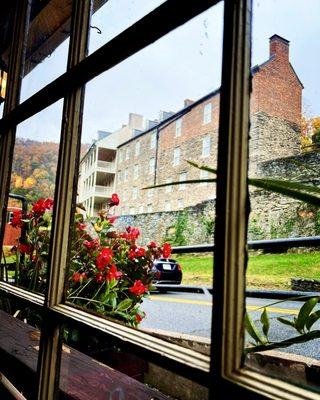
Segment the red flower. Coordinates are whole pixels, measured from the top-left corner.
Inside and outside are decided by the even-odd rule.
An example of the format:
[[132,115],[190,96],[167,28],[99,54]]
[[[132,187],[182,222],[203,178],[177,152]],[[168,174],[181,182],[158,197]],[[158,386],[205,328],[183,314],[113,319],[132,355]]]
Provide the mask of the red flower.
[[140,234],[140,233],[139,229],[134,227],[129,226],[126,228],[126,232],[120,234],[120,237],[125,239],[129,241],[136,240]]
[[33,204],[32,210],[34,214],[38,216],[42,216],[45,212],[47,210],[51,209],[53,205],[53,200],[51,199],[46,199],[40,198],[37,202]]
[[120,201],[118,195],[114,193],[113,195],[112,193],[111,199],[109,203],[109,205],[110,207],[119,205]]
[[98,256],[96,260],[96,265],[99,270],[103,270],[111,261],[113,256],[113,251],[109,248],[103,248]]
[[103,282],[103,274],[99,272],[99,273],[96,274],[95,277],[96,282],[101,283]]
[[77,226],[78,229],[82,231],[84,231],[86,228],[87,227],[86,224],[82,223],[78,223]]
[[128,257],[130,260],[134,260],[135,258],[144,257],[146,253],[146,251],[145,249],[141,247],[137,247],[135,246],[130,249]]
[[80,282],[81,278],[81,274],[78,272],[74,272],[72,278],[73,282],[77,283]]
[[22,227],[22,211],[20,210],[14,210],[13,213],[13,217],[11,221],[11,226],[14,227]]
[[156,248],[157,246],[155,242],[151,241],[148,245],[149,248]]
[[27,244],[25,244],[21,243],[19,246],[20,253],[25,254],[31,254],[32,250],[32,249],[31,245]]
[[86,240],[83,241],[83,245],[89,250],[92,250],[98,247],[99,245],[99,241],[97,238],[90,241]]
[[142,315],[137,313],[135,316],[136,322],[139,324],[145,316],[145,312],[144,314],[143,312],[144,315]]
[[106,275],[107,282],[108,281],[112,281],[110,280],[115,279],[117,280],[122,276],[122,272],[118,271],[116,265],[112,264],[109,270]]
[[117,220],[117,216],[112,216],[108,218],[108,221],[111,225],[112,224]]
[[148,288],[140,281],[142,280],[135,280],[134,285],[129,288],[129,291],[137,296],[138,296],[142,295],[148,291]]
[[169,258],[171,254],[172,250],[171,245],[168,243],[164,243],[162,249],[162,254],[164,258]]

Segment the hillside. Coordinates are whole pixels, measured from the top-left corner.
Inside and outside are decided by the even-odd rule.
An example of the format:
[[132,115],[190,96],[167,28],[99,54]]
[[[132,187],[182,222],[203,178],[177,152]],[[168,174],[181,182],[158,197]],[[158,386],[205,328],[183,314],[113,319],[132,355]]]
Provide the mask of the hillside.
[[[17,138],[15,146],[14,155],[13,168],[11,178],[10,192],[23,195],[30,201],[34,201],[41,197],[54,197],[55,181],[57,168],[59,147],[59,143],[51,142],[41,142],[28,139]],[[84,144],[81,152],[85,152],[89,145]]]

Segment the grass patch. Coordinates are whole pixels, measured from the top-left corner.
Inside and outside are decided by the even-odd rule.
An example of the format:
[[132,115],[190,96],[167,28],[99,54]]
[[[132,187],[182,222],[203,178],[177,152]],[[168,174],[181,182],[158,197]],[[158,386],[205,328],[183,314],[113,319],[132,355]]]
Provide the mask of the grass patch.
[[[320,279],[320,252],[311,252],[309,253],[267,254],[255,255],[250,255],[247,276],[247,288],[253,288],[286,289],[290,288],[290,284],[291,278]],[[183,268],[183,284],[211,286],[212,282],[212,271],[213,257],[210,255],[193,256],[187,255],[177,257]]]

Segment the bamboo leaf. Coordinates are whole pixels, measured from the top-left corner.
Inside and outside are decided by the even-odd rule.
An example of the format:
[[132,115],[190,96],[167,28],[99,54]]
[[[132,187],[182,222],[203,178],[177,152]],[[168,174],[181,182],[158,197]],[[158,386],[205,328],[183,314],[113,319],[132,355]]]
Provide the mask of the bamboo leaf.
[[304,343],[309,341],[312,340],[320,338],[320,330],[315,330],[289,339],[284,341],[276,342],[270,344],[254,346],[246,348],[244,350],[245,355],[254,352],[259,352],[264,351],[281,348],[285,348],[290,346],[294,344]]
[[288,325],[294,328],[295,328],[295,324],[294,322],[281,317],[278,317],[277,320],[282,323],[286,325]]
[[296,329],[301,332],[304,328],[306,324],[308,318],[311,312],[319,300],[319,297],[314,297],[304,303],[299,312],[296,322]]
[[260,320],[262,324],[262,329],[265,336],[268,337],[268,333],[270,328],[270,322],[266,307],[264,309],[261,315]]
[[310,314],[307,320],[305,326],[309,332],[314,323],[318,321],[320,318],[320,310],[318,310],[311,314]]
[[194,162],[189,160],[184,160],[192,166],[196,168],[210,172],[214,174],[217,174],[217,170],[210,167],[204,165],[200,165]]
[[170,186],[185,184],[196,184],[205,182],[208,183],[216,183],[216,179],[197,179],[193,180],[177,181],[174,182],[166,183],[144,187],[143,186],[142,190],[152,189],[155,188],[159,188],[163,187]]
[[263,344],[267,343],[267,340],[265,336],[259,332],[259,331],[255,324],[247,312],[245,315],[245,326],[248,333],[255,341],[258,344]]

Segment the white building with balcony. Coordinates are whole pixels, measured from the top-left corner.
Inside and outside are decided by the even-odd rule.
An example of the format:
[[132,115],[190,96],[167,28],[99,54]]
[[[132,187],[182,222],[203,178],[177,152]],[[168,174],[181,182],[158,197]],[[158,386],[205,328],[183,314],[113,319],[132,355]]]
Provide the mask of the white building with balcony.
[[77,202],[82,204],[85,208],[89,216],[92,216],[103,208],[107,204],[115,190],[116,159],[117,155],[117,147],[131,138],[144,130],[144,117],[138,114],[130,113],[128,125],[124,125],[118,130],[111,133],[103,131],[98,131],[98,139],[91,146],[80,162],[80,167],[78,185],[78,195]]

